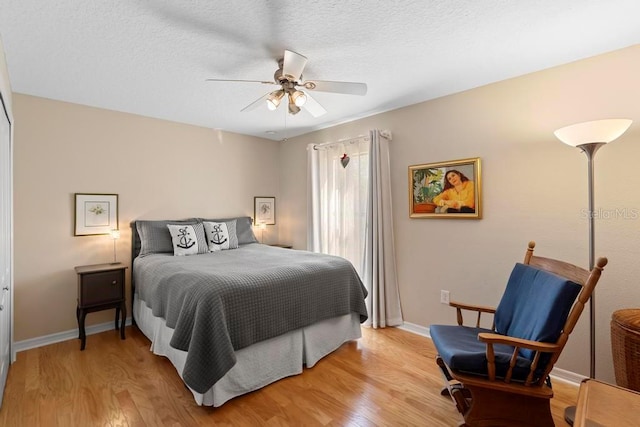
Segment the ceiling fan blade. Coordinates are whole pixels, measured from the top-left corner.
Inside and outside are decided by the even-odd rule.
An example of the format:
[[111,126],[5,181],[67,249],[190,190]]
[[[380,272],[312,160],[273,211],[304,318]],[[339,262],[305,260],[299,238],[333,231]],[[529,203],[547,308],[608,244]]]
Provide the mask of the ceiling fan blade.
[[266,105],[266,100],[270,94],[271,93],[267,93],[255,101],[240,110],[242,112],[250,111],[254,110],[262,105]]
[[279,84],[273,81],[266,81],[246,80],[240,80],[220,79],[214,79],[210,78],[205,80],[206,81],[221,82],[242,82],[257,83],[275,85],[279,85]]
[[327,113],[327,110],[321,105],[313,98],[306,92],[306,101],[303,105],[302,108],[306,109],[313,117],[319,117]]
[[312,90],[324,92],[329,92],[347,94],[364,96],[367,92],[367,85],[364,83],[351,82],[329,81],[314,80],[312,81],[307,81],[299,85],[308,90]]
[[285,50],[283,64],[283,70],[282,72],[285,77],[289,77],[292,81],[297,81],[300,79],[307,62],[307,58],[304,56],[292,51]]

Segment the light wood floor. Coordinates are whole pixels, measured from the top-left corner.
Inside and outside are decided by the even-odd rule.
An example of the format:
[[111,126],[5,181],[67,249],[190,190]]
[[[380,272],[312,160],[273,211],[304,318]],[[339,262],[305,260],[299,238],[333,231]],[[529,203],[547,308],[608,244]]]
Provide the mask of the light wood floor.
[[[127,340],[121,341],[115,331],[88,336],[86,350],[81,353],[78,339],[18,353],[17,362],[11,366],[0,416],[0,426],[190,426],[195,425],[276,426],[456,426],[461,420],[450,399],[439,394],[442,381],[434,360],[434,349],[429,339],[394,328],[379,330],[363,329],[363,338],[357,342],[348,343],[300,375],[284,379],[255,392],[234,399],[219,408],[198,407],[168,360],[149,352],[149,341],[135,328],[127,327]],[[552,409],[556,426],[566,426],[563,417],[564,407],[576,404],[578,388],[556,381]]]

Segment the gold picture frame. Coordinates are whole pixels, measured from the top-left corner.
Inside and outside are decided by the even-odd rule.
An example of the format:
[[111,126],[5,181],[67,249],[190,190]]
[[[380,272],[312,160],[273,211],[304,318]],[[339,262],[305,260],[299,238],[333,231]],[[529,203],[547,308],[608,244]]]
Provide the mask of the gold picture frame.
[[480,157],[409,166],[408,171],[409,195],[409,218],[444,218],[467,219],[482,219],[481,163]]

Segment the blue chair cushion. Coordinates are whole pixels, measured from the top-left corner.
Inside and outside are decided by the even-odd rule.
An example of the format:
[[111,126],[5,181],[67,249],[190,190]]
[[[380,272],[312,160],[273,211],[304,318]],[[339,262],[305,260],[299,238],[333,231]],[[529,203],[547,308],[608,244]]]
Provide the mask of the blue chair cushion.
[[[535,341],[553,343],[557,341],[561,333],[570,310],[582,286],[567,279],[525,264],[518,263],[513,269],[505,291],[495,313],[495,324],[496,332],[500,334]],[[519,354],[532,360],[534,352],[530,350],[521,349]]]
[[[430,325],[430,335],[438,353],[450,369],[464,373],[487,376],[486,344],[478,340],[477,335],[482,332],[494,332],[488,329],[453,325]],[[497,377],[503,378],[506,374],[514,347],[498,344],[494,348]],[[524,357],[517,357],[516,366],[512,375],[512,379],[518,381],[524,381],[528,375],[531,361]]]

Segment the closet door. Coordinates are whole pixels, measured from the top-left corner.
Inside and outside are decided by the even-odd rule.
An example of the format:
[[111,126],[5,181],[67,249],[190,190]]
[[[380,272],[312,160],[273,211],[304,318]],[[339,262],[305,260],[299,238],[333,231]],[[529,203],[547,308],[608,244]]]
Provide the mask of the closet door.
[[5,103],[0,92],[0,405],[1,407],[3,394],[11,358],[11,295],[10,291],[12,282],[12,227],[11,223],[12,205],[12,163],[11,128],[8,114]]

